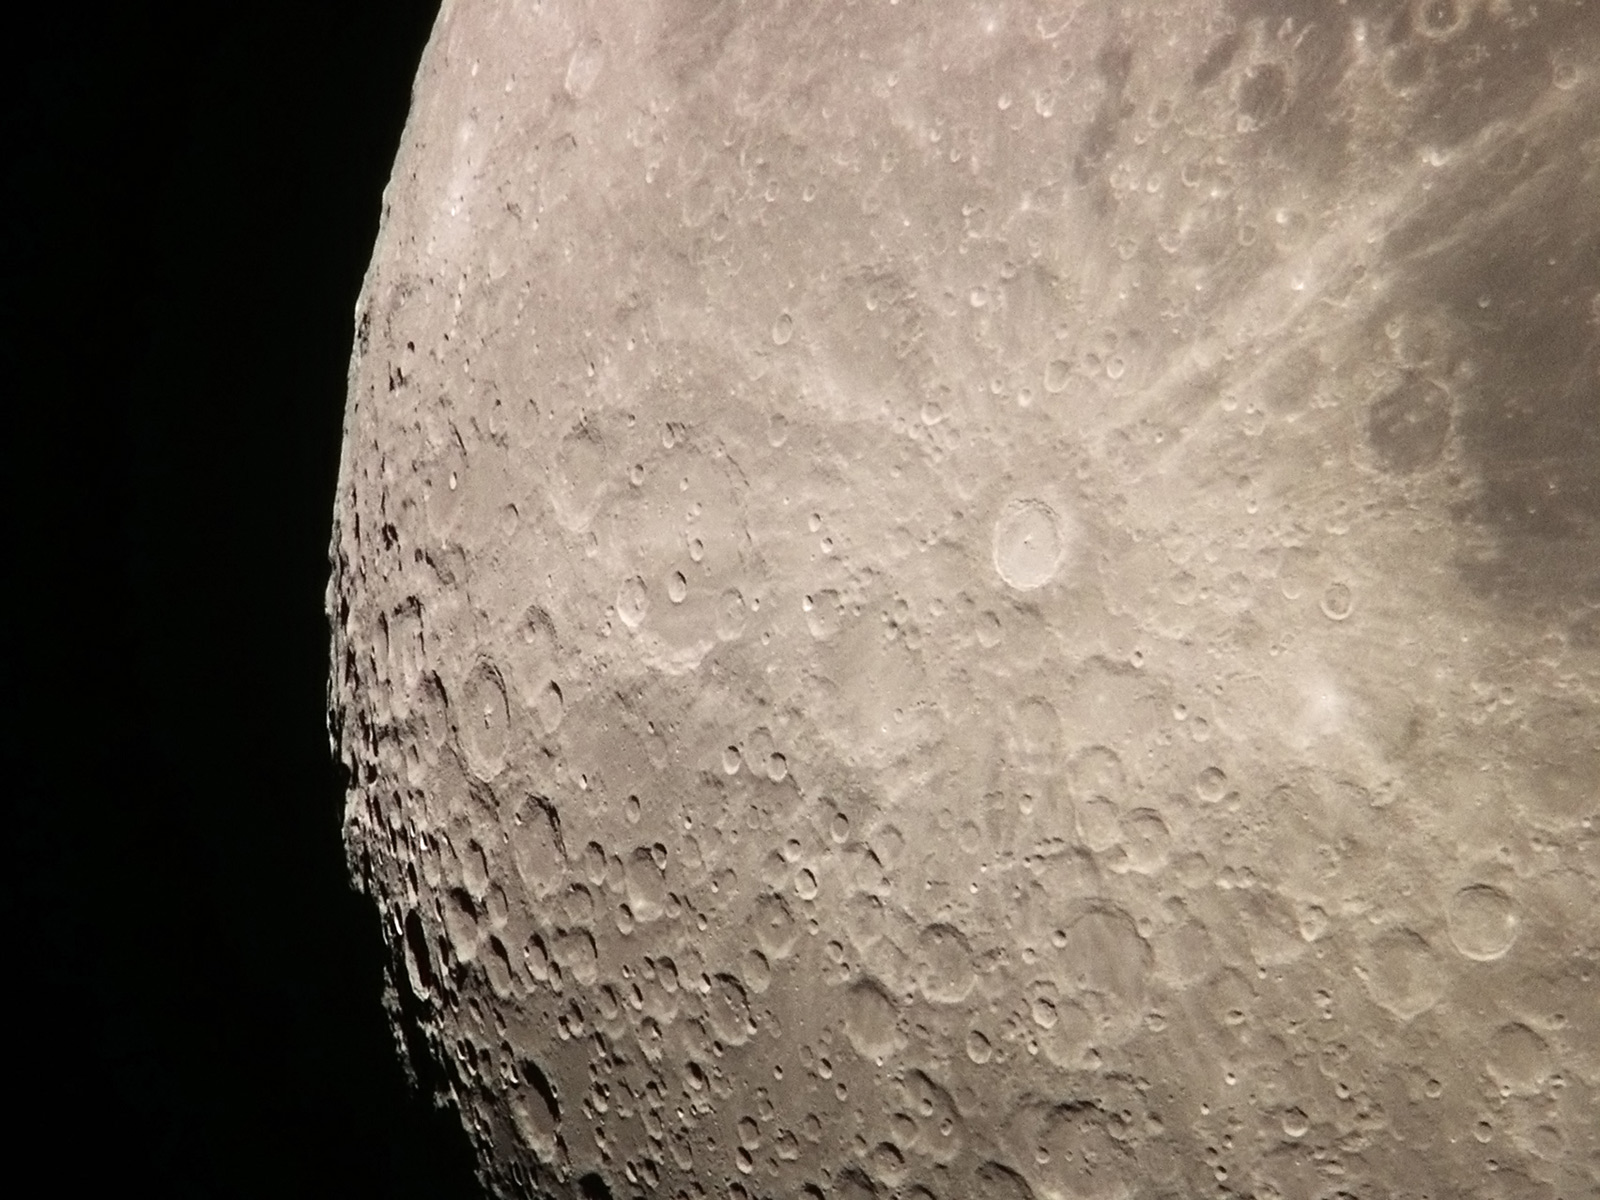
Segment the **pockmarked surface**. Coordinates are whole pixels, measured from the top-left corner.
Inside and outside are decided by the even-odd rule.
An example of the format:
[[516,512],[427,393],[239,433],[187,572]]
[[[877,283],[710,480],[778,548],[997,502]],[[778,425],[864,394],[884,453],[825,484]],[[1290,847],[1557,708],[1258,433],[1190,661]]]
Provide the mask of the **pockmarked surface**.
[[493,1189],[508,1194],[871,1200],[1108,1200],[1149,1195],[1593,1197],[1600,1178],[1600,7],[1575,0],[863,3],[447,2],[425,57],[359,309],[332,553],[332,735],[351,776],[345,831],[351,870],[385,917],[396,1028],[416,1070],[458,1105]]

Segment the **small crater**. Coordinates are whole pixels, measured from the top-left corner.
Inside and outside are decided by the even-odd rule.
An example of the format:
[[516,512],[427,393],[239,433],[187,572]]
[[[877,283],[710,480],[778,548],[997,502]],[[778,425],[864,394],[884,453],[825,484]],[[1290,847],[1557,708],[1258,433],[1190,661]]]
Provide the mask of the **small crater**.
[[1060,519],[1052,508],[1038,500],[1023,500],[1008,505],[996,522],[993,539],[993,562],[998,573],[1007,584],[1019,590],[1033,590],[1049,582],[1058,571],[1065,551],[1065,541]]
[[1530,1096],[1539,1092],[1552,1070],[1552,1057],[1546,1040],[1523,1023],[1511,1023],[1498,1028],[1491,1038],[1486,1065],[1489,1074],[1506,1094]]
[[1074,754],[1067,767],[1068,783],[1074,797],[1085,799],[1100,796],[1115,800],[1122,795],[1127,785],[1126,772],[1119,755],[1109,747],[1102,745],[1092,745]]
[[1150,949],[1133,920],[1125,911],[1111,905],[1090,910],[1067,927],[1057,941],[1058,971],[1074,991],[1093,993],[1107,1003],[1129,1012],[1136,1012],[1143,1002],[1151,959]]
[[1141,874],[1152,874],[1165,867],[1170,854],[1171,835],[1166,823],[1155,810],[1146,808],[1133,811],[1124,824],[1126,862],[1129,869]]
[[720,974],[714,979],[710,995],[706,999],[707,1020],[713,1033],[724,1045],[735,1046],[744,1044],[757,1031],[743,984],[732,975]]
[[1057,394],[1065,390],[1071,376],[1071,368],[1069,363],[1061,359],[1053,359],[1046,365],[1044,377],[1044,387],[1048,393]]
[[546,736],[555,733],[561,722],[564,711],[564,697],[561,687],[554,681],[549,681],[537,693],[534,706],[537,719]]
[[463,687],[458,730],[462,749],[474,774],[485,781],[493,779],[504,767],[509,735],[510,717],[506,689],[498,668],[483,659],[470,672]]
[[592,91],[602,72],[605,60],[603,49],[599,41],[591,38],[578,46],[571,55],[564,81],[564,89],[572,100],[582,100]]
[[1348,585],[1337,580],[1326,588],[1319,602],[1319,606],[1324,616],[1333,621],[1345,621],[1353,611],[1354,599],[1352,591]]
[[1236,101],[1242,123],[1250,129],[1261,128],[1284,114],[1289,107],[1289,89],[1288,78],[1283,68],[1275,63],[1258,63],[1247,67],[1240,77],[1236,92]]
[[1122,842],[1123,834],[1115,802],[1105,795],[1095,795],[1080,799],[1076,804],[1075,823],[1079,838],[1088,849],[1096,853],[1105,853]]
[[1392,474],[1412,474],[1438,461],[1444,453],[1452,425],[1451,399],[1444,388],[1433,381],[1412,375],[1374,402],[1368,410],[1366,432],[1367,440],[1381,469]]
[[1476,884],[1462,888],[1451,898],[1447,912],[1449,932],[1452,943],[1462,956],[1478,961],[1489,961],[1500,958],[1508,952],[1517,937],[1520,920],[1510,897],[1499,889],[1485,884]]
[[404,955],[407,974],[413,993],[420,999],[429,999],[437,984],[427,936],[418,913],[415,908],[407,913],[404,925]]
[[801,930],[784,900],[774,893],[768,893],[756,900],[754,918],[754,932],[761,949],[770,959],[781,960],[789,957],[794,951]]
[[716,634],[719,640],[726,642],[736,640],[743,634],[746,622],[746,608],[743,597],[737,589],[728,589],[720,599],[716,619]]
[[1366,968],[1367,990],[1375,1003],[1403,1021],[1408,1021],[1432,1008],[1444,994],[1445,978],[1433,949],[1423,937],[1408,929],[1398,929],[1379,935],[1368,948]]
[[629,908],[635,920],[642,924],[651,924],[666,915],[668,900],[665,877],[649,848],[640,847],[633,852],[625,866],[625,889]]
[[643,622],[648,610],[648,596],[644,580],[636,575],[626,579],[619,589],[616,602],[617,615],[629,629],[638,629]]
[[1413,7],[1412,19],[1414,28],[1424,37],[1440,40],[1453,36],[1463,28],[1466,22],[1466,14],[1458,0],[1417,0]]
[[965,936],[952,925],[936,923],[923,928],[918,941],[918,982],[923,994],[931,1003],[943,1005],[958,1004],[965,1000],[976,982],[971,949]]
[[992,1059],[993,1049],[989,1039],[979,1030],[970,1030],[966,1038],[965,1045],[966,1054],[970,1061],[977,1065],[982,1065],[987,1063]]
[[511,1103],[513,1122],[524,1143],[537,1154],[546,1157],[553,1156],[559,1134],[560,1110],[555,1093],[543,1071],[532,1061],[524,1061],[518,1065],[522,1085],[514,1092]]
[[462,888],[453,888],[446,892],[441,905],[445,931],[458,960],[463,963],[471,962],[475,958],[481,935],[477,907],[470,895]]
[[862,979],[853,985],[846,994],[844,1020],[845,1032],[851,1044],[860,1055],[870,1061],[881,1061],[894,1053],[900,1043],[897,1025],[898,1014],[895,1005],[881,986],[871,979]]
[[565,878],[567,863],[558,819],[553,809],[540,799],[531,797],[524,801],[509,823],[508,834],[515,865],[530,898],[541,899],[553,893]]
[[514,980],[508,951],[498,936],[492,935],[487,939],[485,953],[481,956],[492,990],[501,1000],[510,1000],[514,994],[513,984]]
[[749,990],[759,995],[765,993],[771,984],[772,972],[767,957],[758,950],[752,949],[745,954],[740,972],[742,980]]
[[1227,775],[1217,766],[1208,766],[1199,773],[1195,786],[1196,793],[1203,802],[1214,804],[1222,800],[1227,790]]
[[824,589],[803,598],[802,606],[810,636],[819,641],[826,641],[836,635],[842,627],[844,611],[843,604],[837,591],[830,589]]

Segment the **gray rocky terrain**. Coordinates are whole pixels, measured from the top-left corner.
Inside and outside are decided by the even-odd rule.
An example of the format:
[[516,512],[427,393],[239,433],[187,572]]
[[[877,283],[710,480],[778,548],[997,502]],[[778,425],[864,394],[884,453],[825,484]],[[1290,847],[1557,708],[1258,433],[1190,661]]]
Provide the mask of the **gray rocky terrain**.
[[501,1194],[797,1200],[1118,1200],[1140,1196],[1593,1198],[1600,1187],[1600,7],[1577,0],[758,3],[446,2],[424,61],[359,309],[332,554],[332,731],[352,778],[345,828],[351,870],[385,915],[397,1033],[415,1065],[458,1104],[490,1185]]

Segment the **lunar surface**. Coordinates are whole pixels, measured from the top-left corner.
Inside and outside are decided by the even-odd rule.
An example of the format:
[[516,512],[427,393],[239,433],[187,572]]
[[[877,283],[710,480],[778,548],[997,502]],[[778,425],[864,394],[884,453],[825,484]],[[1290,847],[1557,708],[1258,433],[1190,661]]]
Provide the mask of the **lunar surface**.
[[447,0],[424,58],[359,305],[333,541],[331,735],[351,778],[344,828],[351,871],[383,915],[396,1035],[418,1078],[456,1107],[497,1195],[744,1200],[1129,1200],[1137,1196],[1594,1198],[1600,1187],[1600,8],[1580,0],[1244,0],[781,3],[698,0]]

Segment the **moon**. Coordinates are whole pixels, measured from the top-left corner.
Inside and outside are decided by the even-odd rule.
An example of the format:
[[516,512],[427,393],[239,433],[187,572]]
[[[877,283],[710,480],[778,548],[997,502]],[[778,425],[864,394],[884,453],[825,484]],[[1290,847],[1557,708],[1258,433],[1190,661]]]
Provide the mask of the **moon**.
[[446,2],[424,57],[359,304],[332,542],[330,734],[350,779],[343,831],[352,875],[383,915],[398,1040],[458,1111],[494,1194],[748,1200],[1117,1200],[1198,1195],[1576,1197],[1600,1190],[1600,24],[1583,0],[1213,0],[1127,7],[1097,0],[752,4],[698,0]]

